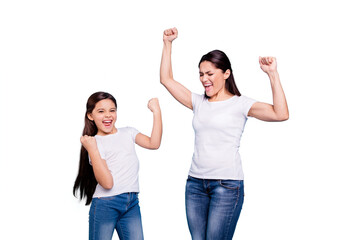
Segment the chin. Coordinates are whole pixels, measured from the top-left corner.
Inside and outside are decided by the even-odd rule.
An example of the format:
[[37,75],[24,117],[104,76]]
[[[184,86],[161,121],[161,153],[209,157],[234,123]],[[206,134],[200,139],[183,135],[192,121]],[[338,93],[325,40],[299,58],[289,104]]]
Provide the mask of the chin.
[[204,91],[204,93],[205,97],[210,98],[214,95],[208,92]]

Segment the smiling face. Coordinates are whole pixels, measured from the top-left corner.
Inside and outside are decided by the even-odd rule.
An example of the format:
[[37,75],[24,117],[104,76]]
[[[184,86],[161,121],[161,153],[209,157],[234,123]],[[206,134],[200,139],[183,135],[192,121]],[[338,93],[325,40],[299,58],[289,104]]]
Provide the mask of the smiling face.
[[115,104],[112,100],[108,99],[104,99],[96,103],[95,107],[92,112],[87,114],[87,116],[90,120],[95,122],[95,126],[96,125],[98,130],[97,135],[101,135],[102,136],[115,133],[116,132],[115,123],[117,119],[117,110]]
[[224,94],[228,94],[228,92],[225,86],[226,79],[228,78],[230,74],[230,70],[226,70],[224,73],[221,69],[215,67],[215,65],[211,62],[207,61],[203,61],[202,63],[201,61],[199,68],[200,80],[203,85],[205,89],[206,95],[211,99],[215,99],[219,96]]

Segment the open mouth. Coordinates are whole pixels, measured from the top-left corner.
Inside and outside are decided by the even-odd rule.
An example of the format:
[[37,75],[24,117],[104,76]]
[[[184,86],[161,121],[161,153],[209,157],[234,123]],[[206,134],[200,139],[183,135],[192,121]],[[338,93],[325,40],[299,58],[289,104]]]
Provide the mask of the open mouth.
[[111,120],[104,120],[103,123],[105,127],[110,127],[113,121]]
[[213,85],[214,84],[209,83],[206,83],[205,85],[204,83],[205,91],[210,91]]

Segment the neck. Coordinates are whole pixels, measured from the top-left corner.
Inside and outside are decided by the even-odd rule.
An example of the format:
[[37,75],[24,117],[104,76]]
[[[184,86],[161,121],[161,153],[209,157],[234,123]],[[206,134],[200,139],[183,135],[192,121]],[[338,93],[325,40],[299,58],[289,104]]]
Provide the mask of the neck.
[[226,100],[234,96],[234,94],[231,94],[227,89],[223,88],[224,89],[219,90],[219,92],[218,92],[208,99],[209,102],[222,101]]

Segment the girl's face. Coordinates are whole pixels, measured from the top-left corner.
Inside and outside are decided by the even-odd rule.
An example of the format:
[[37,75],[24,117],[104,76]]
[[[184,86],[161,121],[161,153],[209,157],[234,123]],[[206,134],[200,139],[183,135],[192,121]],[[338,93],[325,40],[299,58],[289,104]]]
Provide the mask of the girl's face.
[[230,74],[230,70],[228,70],[224,73],[221,69],[215,67],[215,66],[212,62],[206,61],[202,61],[204,62],[200,63],[199,72],[200,76],[200,80],[203,85],[205,89],[206,95],[211,98],[216,96],[219,92],[226,92],[225,83]]
[[105,99],[96,103],[95,107],[92,112],[87,115],[90,120],[94,121],[95,125],[96,125],[98,130],[97,135],[101,135],[102,136],[110,134],[116,133],[115,123],[117,119],[117,110],[115,105],[113,101],[109,99]]

